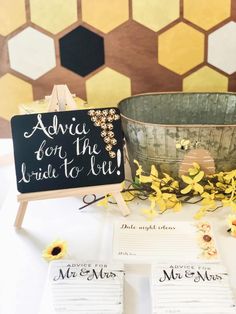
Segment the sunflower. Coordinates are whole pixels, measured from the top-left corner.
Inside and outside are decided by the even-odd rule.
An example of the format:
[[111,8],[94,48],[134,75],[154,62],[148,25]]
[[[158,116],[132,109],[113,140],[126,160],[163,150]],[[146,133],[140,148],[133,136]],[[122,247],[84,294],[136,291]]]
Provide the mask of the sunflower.
[[209,223],[205,222],[201,222],[197,224],[197,227],[200,232],[206,233],[211,231],[211,227]]
[[230,228],[229,230],[228,228],[228,232],[230,232],[232,236],[236,237],[236,215],[228,215],[227,220],[228,224]]
[[216,259],[218,255],[218,253],[216,249],[216,248],[213,247],[206,250],[204,250],[202,254],[204,258],[209,259]]
[[43,250],[42,255],[43,258],[49,261],[58,259],[62,258],[66,255],[67,251],[67,243],[64,241],[59,240],[53,242]]
[[201,234],[198,239],[198,242],[200,246],[203,250],[206,250],[214,247],[214,242],[211,235],[206,233],[205,234]]

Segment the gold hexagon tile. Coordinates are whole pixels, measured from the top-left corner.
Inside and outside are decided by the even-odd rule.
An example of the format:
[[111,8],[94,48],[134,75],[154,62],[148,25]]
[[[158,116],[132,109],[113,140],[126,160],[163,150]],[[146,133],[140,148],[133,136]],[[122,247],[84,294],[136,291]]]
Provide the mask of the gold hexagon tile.
[[107,107],[113,106],[117,106],[118,102],[124,98],[131,96],[131,83],[130,78],[108,67],[105,68],[97,73],[86,81],[87,102],[90,106]]
[[179,18],[180,10],[180,5],[179,0],[170,0],[166,1],[160,0],[133,0],[132,3],[133,15],[133,19],[138,22],[151,29],[154,31],[158,31],[173,21]]
[[24,102],[29,102],[33,100],[33,97],[32,86],[28,83],[8,73],[0,78],[0,93],[1,97],[4,101],[1,106],[0,111],[0,116],[4,118],[9,119],[14,115],[19,113],[19,105]]
[[183,91],[188,92],[225,92],[228,90],[228,79],[227,77],[212,69],[206,66],[205,66],[200,69],[186,77],[183,81]]
[[56,34],[77,21],[77,0],[30,0],[31,21],[36,24],[50,32]]
[[188,20],[197,25],[205,30],[208,30],[227,18],[230,17],[231,11],[231,0],[184,0],[184,17]]
[[158,40],[158,63],[163,66],[169,69],[178,74],[183,74],[185,73],[204,61],[204,34],[190,26],[182,22],[181,22],[159,35]]
[[5,36],[7,35],[25,23],[26,23],[25,1],[26,0],[7,0],[9,1],[4,0],[0,0],[0,34]]
[[101,0],[97,1],[91,0],[81,0],[82,16],[82,20],[105,33],[109,32],[116,27],[123,23],[129,19],[129,5],[128,0]]

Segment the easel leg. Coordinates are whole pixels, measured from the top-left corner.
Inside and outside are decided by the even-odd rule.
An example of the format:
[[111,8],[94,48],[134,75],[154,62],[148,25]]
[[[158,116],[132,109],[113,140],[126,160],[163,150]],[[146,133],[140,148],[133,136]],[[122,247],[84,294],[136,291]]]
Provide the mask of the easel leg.
[[17,214],[14,225],[17,228],[21,228],[21,227],[24,217],[28,203],[27,201],[23,201],[25,202],[20,202],[20,203]]
[[120,192],[116,192],[118,193],[112,193],[112,195],[115,199],[123,215],[124,216],[128,216],[130,214],[130,210],[127,205],[122,196]]

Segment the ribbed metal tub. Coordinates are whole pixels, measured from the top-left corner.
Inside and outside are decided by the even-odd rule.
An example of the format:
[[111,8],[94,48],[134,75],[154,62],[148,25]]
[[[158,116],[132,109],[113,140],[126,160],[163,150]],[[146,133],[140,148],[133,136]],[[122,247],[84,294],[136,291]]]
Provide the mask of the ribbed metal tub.
[[134,177],[136,167],[132,162],[135,158],[141,163],[145,171],[149,171],[152,164],[155,164],[160,172],[165,172],[177,178],[180,164],[184,158],[188,150],[176,148],[176,144],[183,140],[189,140],[191,148],[202,148],[208,151],[215,161],[216,171],[228,171],[236,168],[236,139],[235,135],[236,123],[236,94],[230,93],[180,93],[166,93],[144,94],[135,96],[122,100],[118,106],[121,112],[123,130],[125,135],[128,153],[131,164],[131,169]]

